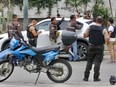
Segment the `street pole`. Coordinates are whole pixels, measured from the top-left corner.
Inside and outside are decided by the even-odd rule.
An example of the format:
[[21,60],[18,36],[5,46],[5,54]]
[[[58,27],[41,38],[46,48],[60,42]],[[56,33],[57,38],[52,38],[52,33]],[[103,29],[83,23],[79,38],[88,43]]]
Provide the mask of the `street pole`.
[[26,30],[28,25],[28,0],[23,0],[23,17],[24,15],[23,20],[23,30]]
[[109,0],[109,2],[111,13],[112,18],[113,16],[112,5],[111,0]]

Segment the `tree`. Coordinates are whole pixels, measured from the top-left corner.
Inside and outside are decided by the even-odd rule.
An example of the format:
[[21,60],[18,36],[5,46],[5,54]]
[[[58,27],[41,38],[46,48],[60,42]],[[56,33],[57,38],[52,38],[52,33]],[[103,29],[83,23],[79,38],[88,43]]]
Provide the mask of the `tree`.
[[[43,8],[48,8],[48,11],[51,13],[53,5],[56,4],[57,4],[58,1],[61,1],[59,0],[29,0],[29,8],[37,7],[38,13],[40,13],[40,9]],[[18,5],[22,11],[23,1],[24,0],[11,0],[11,3],[15,4],[13,5]]]
[[78,0],[78,5],[82,6],[83,4],[84,8],[84,12],[86,12],[88,3],[91,1],[89,0]]
[[109,0],[109,2],[111,13],[112,18],[113,17],[113,13],[112,8],[111,0]]
[[102,16],[104,19],[104,24],[106,28],[107,26],[107,20],[109,17],[110,16],[109,9],[104,6],[104,4],[103,0],[96,0],[96,1],[92,9],[92,13],[94,18],[96,18],[98,16]]
[[[4,15],[4,10],[3,12],[4,9],[2,8],[10,6],[9,5],[9,1],[7,0],[0,0],[0,11],[2,15],[1,16],[2,18],[1,23],[2,25],[0,33],[1,32],[6,32],[6,27],[8,22],[6,22]],[[7,18],[9,21],[9,17],[8,19],[9,15]],[[8,12],[8,14],[9,14],[9,13]]]
[[84,10],[84,12],[86,12],[88,3],[91,1],[89,0],[66,0],[66,4],[68,4],[75,7],[77,9],[75,10],[79,10],[77,8],[81,6],[85,7],[83,8]]

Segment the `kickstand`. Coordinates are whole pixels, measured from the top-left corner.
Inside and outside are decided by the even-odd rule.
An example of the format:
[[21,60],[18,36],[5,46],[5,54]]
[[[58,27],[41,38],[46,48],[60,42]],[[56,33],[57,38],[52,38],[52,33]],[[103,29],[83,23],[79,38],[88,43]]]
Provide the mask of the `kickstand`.
[[40,73],[39,71],[37,78],[35,82],[35,86],[36,85],[40,75]]

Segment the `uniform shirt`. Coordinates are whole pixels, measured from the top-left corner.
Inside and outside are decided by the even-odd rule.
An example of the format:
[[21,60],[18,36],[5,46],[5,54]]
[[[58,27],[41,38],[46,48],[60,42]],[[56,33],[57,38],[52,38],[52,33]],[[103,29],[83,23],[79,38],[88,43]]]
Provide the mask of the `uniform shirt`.
[[[114,32],[114,27],[113,26],[116,26],[115,25],[111,26],[109,26],[108,31],[109,32]],[[110,41],[115,41],[115,38],[111,38],[110,36]]]
[[[12,33],[10,32],[14,32],[13,31],[17,33],[19,37],[23,38],[22,34],[21,33],[20,23],[14,20],[13,20],[9,23],[8,28],[8,35],[11,40],[12,36]],[[17,38],[18,38],[18,37],[17,36]]]
[[57,31],[57,25],[56,25],[52,23],[51,22],[49,29],[50,29],[50,33],[53,34],[55,34],[55,31]]

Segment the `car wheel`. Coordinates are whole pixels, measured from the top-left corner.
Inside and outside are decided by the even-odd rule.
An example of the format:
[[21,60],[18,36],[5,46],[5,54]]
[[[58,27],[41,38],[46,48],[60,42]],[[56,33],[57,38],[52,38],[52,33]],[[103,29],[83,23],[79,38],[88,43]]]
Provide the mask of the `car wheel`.
[[86,60],[87,59],[86,55],[88,51],[88,47],[87,44],[86,44],[82,42],[78,42],[77,45],[78,52],[77,52],[79,60]]

